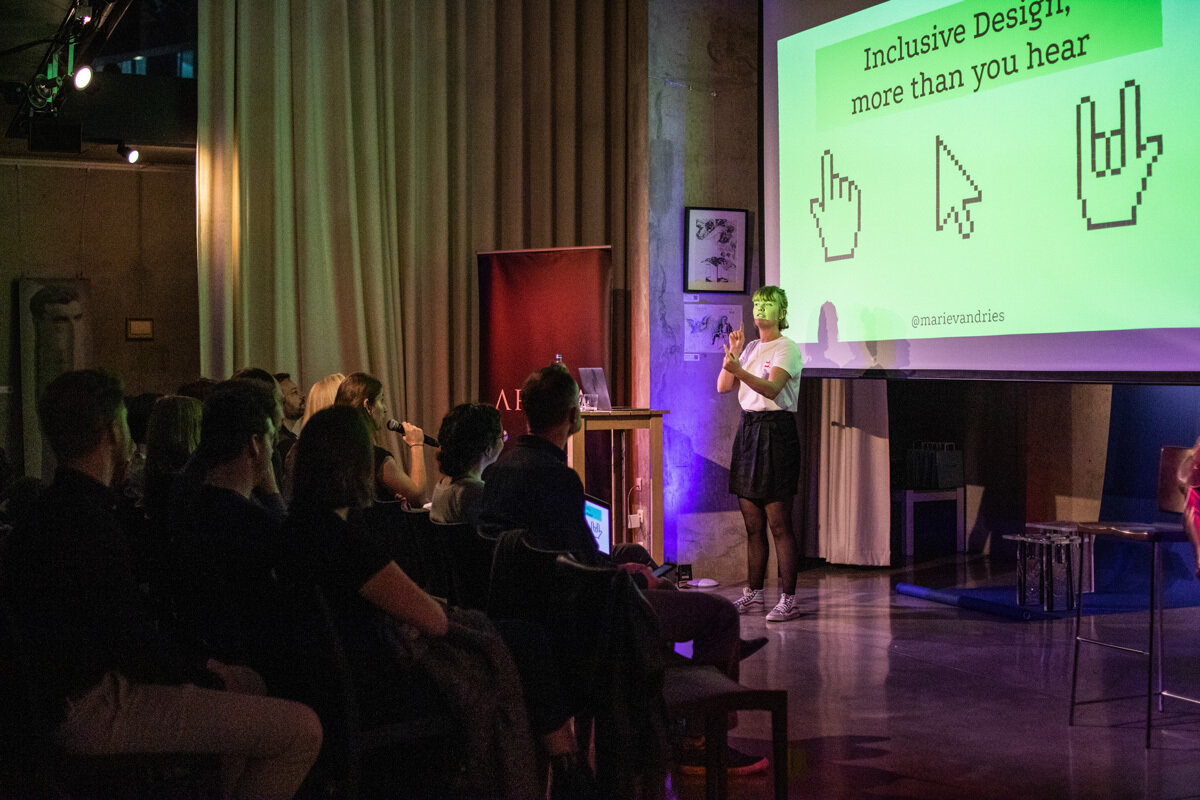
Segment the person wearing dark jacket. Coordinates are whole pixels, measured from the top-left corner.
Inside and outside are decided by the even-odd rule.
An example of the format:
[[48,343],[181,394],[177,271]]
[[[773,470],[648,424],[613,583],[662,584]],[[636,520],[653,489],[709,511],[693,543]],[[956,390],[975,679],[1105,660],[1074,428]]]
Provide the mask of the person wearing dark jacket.
[[[743,649],[738,615],[731,602],[717,595],[676,590],[672,583],[655,577],[644,563],[632,562],[616,564],[600,551],[584,520],[584,488],[578,475],[566,463],[565,448],[570,436],[581,429],[577,383],[562,364],[553,364],[533,372],[521,387],[521,400],[530,433],[519,438],[515,446],[484,472],[484,505],[480,525],[492,530],[526,529],[529,542],[540,549],[566,551],[585,565],[616,566],[631,574],[657,616],[660,634],[665,643],[693,642],[693,662],[716,666],[736,681]],[[731,753],[729,759],[745,772],[766,769],[767,760]],[[745,648],[761,646],[758,641]]]
[[53,483],[11,536],[4,555],[0,584],[16,616],[37,684],[37,698],[53,723],[55,743],[68,751],[87,755],[152,752],[198,752],[224,755],[223,792],[239,797],[288,797],[297,790],[319,752],[323,733],[316,715],[303,704],[261,696],[263,682],[251,669],[223,663],[180,647],[157,632],[147,597],[141,592],[127,538],[112,512],[116,499],[111,487],[119,484],[133,451],[119,377],[102,370],[82,370],[62,374],[47,386],[39,402],[39,420],[60,465]]

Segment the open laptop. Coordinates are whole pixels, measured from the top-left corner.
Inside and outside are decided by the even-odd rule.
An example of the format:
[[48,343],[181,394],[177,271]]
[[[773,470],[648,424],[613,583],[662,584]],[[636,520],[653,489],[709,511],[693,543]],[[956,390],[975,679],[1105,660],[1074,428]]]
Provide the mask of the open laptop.
[[585,515],[585,520],[593,536],[596,540],[600,552],[607,554],[611,553],[612,531],[611,509],[608,503],[589,495],[585,495],[584,507]]
[[612,411],[612,405],[603,368],[579,368],[580,389],[583,394],[596,396],[595,410],[606,411]]

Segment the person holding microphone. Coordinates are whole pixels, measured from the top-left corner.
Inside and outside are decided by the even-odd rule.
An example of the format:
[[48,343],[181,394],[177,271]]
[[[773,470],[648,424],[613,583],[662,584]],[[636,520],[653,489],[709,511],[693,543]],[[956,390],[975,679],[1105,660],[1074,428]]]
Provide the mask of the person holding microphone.
[[763,592],[768,554],[767,527],[772,532],[779,569],[781,594],[777,604],[766,616],[767,621],[785,621],[801,616],[794,597],[799,555],[792,531],[792,507],[800,472],[801,452],[794,414],[797,410],[802,357],[797,344],[781,332],[787,328],[787,294],[778,286],[762,286],[753,296],[754,322],[760,336],[746,344],[744,323],[730,334],[716,388],[720,394],[736,389],[743,412],[733,446],[730,470],[730,491],[737,496],[748,536],[747,564],[748,576],[742,597],[733,602],[740,614],[765,610]]

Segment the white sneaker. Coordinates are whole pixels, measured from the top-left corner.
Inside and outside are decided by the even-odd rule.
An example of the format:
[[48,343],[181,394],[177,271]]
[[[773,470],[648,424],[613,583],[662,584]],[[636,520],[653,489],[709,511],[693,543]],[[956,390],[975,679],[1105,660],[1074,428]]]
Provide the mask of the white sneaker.
[[756,612],[761,613],[765,608],[762,589],[752,589],[749,587],[743,587],[743,597],[734,600],[733,604],[739,614],[744,614],[752,612]]
[[801,616],[802,612],[795,602],[795,595],[791,594],[781,593],[778,603],[766,616],[766,621],[786,621]]

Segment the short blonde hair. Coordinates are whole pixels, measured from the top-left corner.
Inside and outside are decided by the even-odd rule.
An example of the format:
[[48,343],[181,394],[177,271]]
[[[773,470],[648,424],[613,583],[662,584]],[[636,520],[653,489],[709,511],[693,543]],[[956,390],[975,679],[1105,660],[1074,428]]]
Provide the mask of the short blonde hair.
[[774,301],[779,305],[780,311],[780,315],[778,325],[779,330],[782,331],[788,327],[787,318],[787,311],[788,303],[786,293],[782,288],[772,285],[765,285],[756,290],[751,301],[754,302],[761,300]]
[[340,385],[347,378],[341,372],[328,375],[313,384],[306,397],[305,411],[300,424],[300,429],[318,412],[333,405]]

